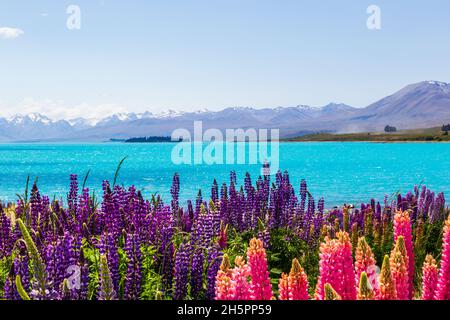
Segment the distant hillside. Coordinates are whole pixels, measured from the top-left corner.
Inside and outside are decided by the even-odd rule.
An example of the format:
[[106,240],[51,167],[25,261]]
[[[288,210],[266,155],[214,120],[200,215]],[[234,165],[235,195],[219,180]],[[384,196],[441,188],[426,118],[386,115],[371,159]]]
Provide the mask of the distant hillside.
[[240,128],[244,129],[253,128],[280,129],[280,137],[287,138],[320,132],[337,133],[349,133],[382,131],[387,124],[400,130],[436,127],[450,122],[450,84],[436,81],[425,81],[407,86],[399,91],[364,108],[356,108],[343,104],[332,103],[322,107],[313,107],[302,105],[295,106],[258,109],[247,107],[229,108],[219,111],[202,110],[194,112],[180,112],[168,110],[156,115],[150,112],[114,114],[103,119],[86,119],[80,118],[56,121],[39,114],[19,115],[8,119],[0,117],[0,141],[59,141],[63,140],[82,141],[107,141],[111,139],[125,139],[142,136],[170,136],[174,129],[184,128],[192,132],[194,121],[202,121],[204,130],[215,128],[222,130]]
[[339,134],[320,133],[302,136],[294,138],[286,139],[286,141],[299,142],[355,142],[359,141],[388,142],[443,142],[450,141],[450,136],[448,132],[442,131],[442,127],[435,127],[426,129],[404,130],[392,133],[378,132],[367,132],[361,133]]

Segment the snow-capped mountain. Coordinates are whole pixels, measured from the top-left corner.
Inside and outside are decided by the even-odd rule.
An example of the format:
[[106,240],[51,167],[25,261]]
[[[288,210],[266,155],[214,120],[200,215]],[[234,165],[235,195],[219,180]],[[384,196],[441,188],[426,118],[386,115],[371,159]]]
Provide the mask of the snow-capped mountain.
[[18,115],[8,118],[0,118],[0,141],[63,140],[104,141],[113,138],[127,138],[136,136],[169,135],[177,128],[192,130],[194,120],[202,121],[204,130],[211,128],[223,129],[244,128],[278,128],[282,137],[321,131],[340,132],[371,131],[381,130],[388,124],[403,129],[439,126],[450,121],[450,84],[436,81],[425,81],[407,86],[399,91],[364,108],[356,108],[340,103],[331,103],[322,107],[314,107],[303,105],[258,109],[250,107],[231,107],[218,111],[212,111],[205,109],[189,112],[167,110],[156,113],[147,112],[139,113],[119,113],[100,119],[91,119],[79,118],[55,121],[39,113],[33,113],[26,115]]
[[32,140],[47,139],[54,136],[70,134],[74,131],[74,127],[67,121],[63,120],[54,121],[47,117],[38,113],[32,113],[27,115],[23,115],[19,114],[7,119],[3,118],[0,118],[0,141],[11,141]]

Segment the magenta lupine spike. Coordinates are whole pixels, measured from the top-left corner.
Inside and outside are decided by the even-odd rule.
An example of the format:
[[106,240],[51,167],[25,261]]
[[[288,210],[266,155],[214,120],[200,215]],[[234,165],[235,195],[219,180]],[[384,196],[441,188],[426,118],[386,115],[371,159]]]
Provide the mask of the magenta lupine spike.
[[414,276],[415,272],[414,267],[414,252],[412,234],[412,228],[410,220],[410,215],[409,211],[397,210],[394,216],[394,242],[397,242],[397,239],[401,236],[405,237],[404,238],[405,245],[408,258],[408,273],[409,277],[408,296],[411,300],[413,296],[414,286]]
[[357,296],[351,244],[349,235],[345,232],[339,231],[337,234],[337,239],[332,239],[326,237],[325,242],[321,244],[320,250],[319,275],[316,293],[315,296],[317,300],[325,300],[325,284],[329,283],[344,300],[356,300],[356,296]]
[[409,285],[408,262],[408,257],[407,255],[403,236],[399,236],[396,243],[395,248],[392,250],[390,258],[390,267],[393,280],[394,281],[398,300],[409,300]]
[[376,294],[378,286],[377,272],[376,267],[376,263],[373,252],[370,247],[367,243],[364,237],[358,239],[358,244],[355,253],[355,277],[357,287],[359,288],[359,282],[361,277],[361,273],[365,272],[369,283]]
[[292,266],[289,275],[283,273],[282,277],[279,281],[280,300],[309,300],[308,287],[308,281],[307,276],[297,259],[292,260]]
[[232,296],[233,300],[250,300],[252,297],[251,285],[248,280],[250,275],[250,271],[248,266],[244,260],[242,256],[237,256],[235,260],[235,267],[231,271],[231,284],[233,293]]
[[445,223],[443,238],[443,243],[441,255],[440,269],[439,274],[435,297],[436,300],[450,300],[450,214]]
[[438,279],[439,268],[438,267],[435,259],[431,255],[427,255],[422,269],[422,300],[434,300]]
[[253,300],[271,300],[273,296],[272,289],[270,281],[265,249],[261,240],[254,238],[250,240],[250,244],[247,251],[248,265],[250,269],[251,283],[251,295]]

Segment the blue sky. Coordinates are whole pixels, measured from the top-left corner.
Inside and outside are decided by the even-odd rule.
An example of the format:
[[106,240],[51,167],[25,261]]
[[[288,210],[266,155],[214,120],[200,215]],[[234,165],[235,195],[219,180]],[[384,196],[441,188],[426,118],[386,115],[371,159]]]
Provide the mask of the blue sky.
[[[302,104],[321,106],[333,101],[346,103],[358,107],[365,106],[411,83],[426,80],[450,81],[450,0],[411,1],[361,0],[292,1],[288,0],[200,0],[130,1],[96,0],[46,1],[0,0],[0,27],[20,29],[23,33],[12,39],[0,38],[0,115],[7,116],[17,112],[42,112],[56,118],[81,116],[96,117],[119,111],[162,111],[168,108],[187,111],[205,108],[216,110],[231,106],[275,107]],[[81,29],[71,31],[66,28],[66,7],[73,3],[81,8]],[[381,30],[368,30],[366,8],[373,3],[381,8]]]

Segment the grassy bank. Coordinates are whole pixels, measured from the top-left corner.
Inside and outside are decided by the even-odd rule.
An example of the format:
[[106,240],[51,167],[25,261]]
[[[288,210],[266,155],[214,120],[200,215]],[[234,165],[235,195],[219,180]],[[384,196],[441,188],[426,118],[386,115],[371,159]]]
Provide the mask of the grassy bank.
[[421,141],[428,142],[446,142],[450,141],[450,135],[440,130],[442,129],[439,127],[434,128],[409,130],[402,130],[394,133],[376,132],[371,132],[353,133],[343,134],[321,133],[306,135],[298,137],[286,139],[286,141],[301,142],[308,142],[312,141],[323,142],[332,141],[339,142],[362,141],[387,142],[417,142]]

